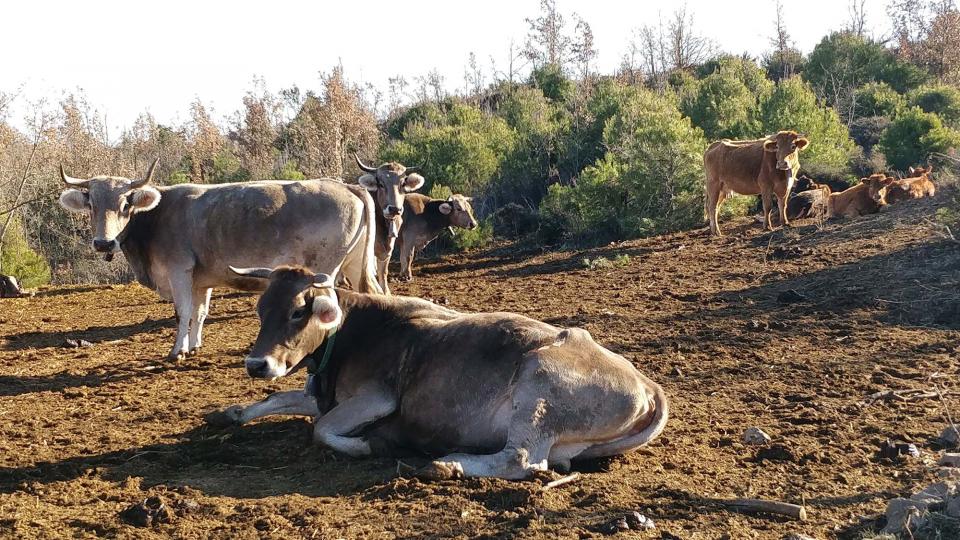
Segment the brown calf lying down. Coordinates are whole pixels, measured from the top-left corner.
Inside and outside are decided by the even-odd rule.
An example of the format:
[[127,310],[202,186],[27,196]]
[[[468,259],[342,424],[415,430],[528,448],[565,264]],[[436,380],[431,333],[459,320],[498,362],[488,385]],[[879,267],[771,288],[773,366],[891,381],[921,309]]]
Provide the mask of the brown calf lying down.
[[477,228],[477,222],[473,214],[471,204],[472,198],[457,194],[453,195],[446,200],[435,199],[419,194],[408,194],[405,198],[405,212],[398,240],[401,268],[400,279],[412,280],[412,264],[416,250],[422,249],[437,237],[445,228],[458,227],[471,230]]
[[833,218],[840,217],[851,218],[863,215],[877,213],[886,204],[885,197],[887,188],[896,180],[883,174],[874,174],[867,178],[862,178],[861,183],[840,193],[830,194],[827,203],[827,218]]
[[657,438],[667,423],[669,403],[661,387],[638,371],[630,361],[598,345],[584,329],[563,329],[519,315],[508,313],[460,313],[414,297],[357,294],[333,287],[331,277],[298,267],[233,269],[243,276],[262,278],[268,285],[256,308],[262,324],[245,366],[251,377],[273,379],[306,367],[310,373],[307,390],[280,392],[248,407],[231,407],[207,419],[240,423],[276,413],[315,416],[314,441],[351,456],[392,455],[416,452],[444,455],[420,472],[425,477],[488,476],[519,480],[550,466],[568,467],[571,460],[629,453]]
[[911,199],[926,197],[931,197],[935,195],[935,186],[928,176],[932,171],[932,165],[925,168],[921,167],[915,168],[911,167],[909,170],[913,177],[895,181],[887,190],[886,201],[891,204]]

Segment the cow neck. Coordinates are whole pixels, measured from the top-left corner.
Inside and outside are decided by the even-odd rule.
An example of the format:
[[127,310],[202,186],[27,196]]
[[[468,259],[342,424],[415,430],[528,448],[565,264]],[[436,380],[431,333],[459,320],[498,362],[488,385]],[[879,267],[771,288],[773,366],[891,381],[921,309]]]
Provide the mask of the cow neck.
[[451,225],[450,216],[442,214],[439,207],[444,203],[451,202],[443,200],[430,200],[427,204],[422,214],[428,226],[428,231],[439,233],[445,228]]
[[319,373],[323,373],[328,367],[335,343],[336,337],[339,330],[339,325],[327,334],[322,346],[323,350],[321,358],[318,362],[310,362],[307,370],[310,375],[314,375]]

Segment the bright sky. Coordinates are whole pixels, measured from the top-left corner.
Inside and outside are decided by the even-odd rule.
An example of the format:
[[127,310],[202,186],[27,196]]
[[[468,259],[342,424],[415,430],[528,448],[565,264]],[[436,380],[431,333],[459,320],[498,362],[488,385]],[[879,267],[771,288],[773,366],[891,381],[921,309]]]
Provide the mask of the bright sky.
[[[468,2],[428,0],[268,1],[163,0],[154,2],[29,0],[5,3],[0,43],[0,92],[21,92],[14,115],[22,114],[30,100],[42,98],[55,102],[67,91],[83,90],[89,102],[105,116],[112,137],[147,110],[163,123],[177,123],[185,119],[190,102],[199,96],[220,119],[236,111],[255,77],[263,77],[272,92],[296,84],[303,90],[320,88],[319,74],[342,62],[350,80],[373,83],[385,91],[388,77],[403,73],[410,80],[435,68],[445,77],[448,88],[461,87],[469,52],[475,52],[488,74],[491,55],[502,70],[511,40],[521,47],[528,30],[523,18],[538,16],[539,0],[489,0]],[[670,15],[678,3],[665,0],[557,0],[558,9],[566,16],[575,11],[592,26],[599,55],[597,66],[601,73],[610,73],[618,66],[635,29]],[[697,31],[715,41],[723,51],[759,55],[768,50],[776,10],[773,0],[688,0]],[[848,18],[848,0],[807,0],[783,2],[789,32],[801,50],[808,53],[827,31],[841,28]],[[868,0],[868,25],[874,34],[883,34],[890,27],[884,10],[888,0]]]

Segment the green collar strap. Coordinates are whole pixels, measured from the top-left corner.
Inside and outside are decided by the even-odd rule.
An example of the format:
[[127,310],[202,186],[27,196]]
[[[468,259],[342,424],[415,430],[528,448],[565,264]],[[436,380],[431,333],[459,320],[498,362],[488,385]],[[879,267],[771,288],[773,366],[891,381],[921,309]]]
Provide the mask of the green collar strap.
[[332,355],[335,340],[337,333],[336,329],[327,336],[325,341],[325,345],[323,354],[319,363],[315,365],[312,364],[308,366],[308,373],[312,375],[323,372],[326,368]]

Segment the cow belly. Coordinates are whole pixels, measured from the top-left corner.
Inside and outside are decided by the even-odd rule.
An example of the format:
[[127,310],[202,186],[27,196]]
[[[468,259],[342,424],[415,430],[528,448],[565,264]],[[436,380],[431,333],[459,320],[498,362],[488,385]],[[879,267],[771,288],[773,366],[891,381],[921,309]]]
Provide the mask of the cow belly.
[[494,402],[478,407],[476,403],[450,404],[437,403],[432,407],[405,407],[401,414],[395,421],[392,431],[398,435],[398,444],[430,453],[442,453],[456,451],[469,451],[485,453],[499,451],[506,443],[513,406],[510,396],[504,396]]

